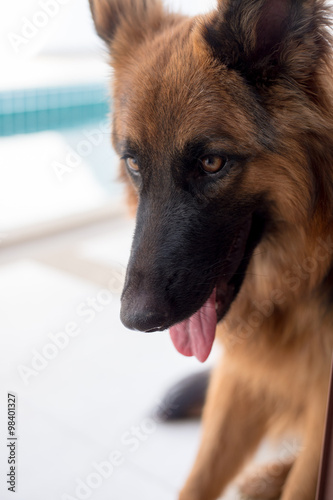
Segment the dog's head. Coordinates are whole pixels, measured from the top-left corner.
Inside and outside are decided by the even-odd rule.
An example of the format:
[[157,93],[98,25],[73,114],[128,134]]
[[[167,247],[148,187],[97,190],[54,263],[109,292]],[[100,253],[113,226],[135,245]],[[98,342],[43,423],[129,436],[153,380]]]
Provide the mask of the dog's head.
[[137,202],[137,222],[122,300],[121,319],[127,327],[143,331],[171,330],[172,339],[180,352],[205,360],[210,352],[215,333],[216,322],[223,318],[243,283],[248,264],[258,243],[278,229],[280,224],[303,224],[313,209],[314,192],[321,189],[320,175],[313,175],[313,168],[309,166],[313,158],[309,137],[324,127],[325,91],[318,88],[328,49],[325,15],[322,3],[312,0],[220,0],[217,10],[208,15],[189,18],[166,13],[158,0],[90,0],[97,31],[109,46],[114,71],[113,90],[113,144],[121,159],[122,172],[127,181],[131,201]]

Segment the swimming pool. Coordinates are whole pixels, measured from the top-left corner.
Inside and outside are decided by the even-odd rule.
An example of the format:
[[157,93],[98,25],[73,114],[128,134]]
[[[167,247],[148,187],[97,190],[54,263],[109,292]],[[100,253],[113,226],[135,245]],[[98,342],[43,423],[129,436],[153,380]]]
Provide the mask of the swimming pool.
[[108,88],[102,83],[90,83],[88,84],[24,89],[0,91],[0,136],[7,136],[17,134],[28,133],[79,126],[83,123],[101,119],[108,113],[109,107]]
[[102,85],[95,84],[55,89],[41,89],[0,93],[0,146],[2,154],[2,167],[0,171],[0,232],[13,231],[70,217],[88,214],[116,202],[122,195],[122,186],[117,180],[118,160],[111,147],[110,140],[109,107],[106,88]]

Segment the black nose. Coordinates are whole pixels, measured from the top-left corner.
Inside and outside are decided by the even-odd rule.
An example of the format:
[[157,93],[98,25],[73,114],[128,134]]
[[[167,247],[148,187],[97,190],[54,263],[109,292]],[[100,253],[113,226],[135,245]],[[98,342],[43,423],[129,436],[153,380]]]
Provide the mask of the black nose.
[[159,301],[151,300],[143,296],[137,296],[133,299],[127,298],[125,294],[122,300],[121,313],[120,315],[122,323],[128,328],[133,330],[137,330],[145,332],[161,331],[166,329],[167,322],[169,314],[165,305],[163,305],[163,301]]
[[124,325],[125,326],[130,329],[135,330],[146,332],[162,331],[162,330],[166,329],[166,325],[167,315],[160,311],[138,310],[130,310],[126,308],[122,307],[121,312],[121,320]]

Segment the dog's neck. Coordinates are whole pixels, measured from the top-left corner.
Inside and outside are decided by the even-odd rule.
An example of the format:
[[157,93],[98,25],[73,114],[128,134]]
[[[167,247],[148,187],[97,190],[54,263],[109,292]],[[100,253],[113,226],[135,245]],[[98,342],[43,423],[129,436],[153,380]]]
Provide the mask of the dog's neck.
[[256,300],[265,300],[275,293],[279,292],[288,298],[288,303],[303,299],[318,290],[333,264],[333,220],[323,223],[318,216],[314,216],[311,226],[305,227],[296,227],[292,225],[284,227],[281,235],[280,230],[277,238],[272,234],[259,245],[255,251],[251,261],[244,286],[251,290],[250,297],[256,297]]

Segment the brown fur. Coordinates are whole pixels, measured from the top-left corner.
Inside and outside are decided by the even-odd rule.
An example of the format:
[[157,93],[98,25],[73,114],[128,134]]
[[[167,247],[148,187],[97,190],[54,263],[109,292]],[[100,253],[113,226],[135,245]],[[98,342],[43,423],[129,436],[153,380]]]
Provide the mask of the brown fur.
[[[213,141],[251,159],[238,187],[240,194],[255,196],[262,191],[271,202],[274,225],[254,251],[244,282],[225,319],[218,325],[218,336],[225,346],[225,356],[213,375],[204,412],[204,428],[202,442],[193,470],[180,495],[180,500],[214,500],[236,475],[267,433],[293,429],[303,435],[303,448],[290,471],[283,487],[282,500],[314,500],[322,441],[330,363],[333,344],[332,311],[333,215],[333,99],[331,45],[326,8],[322,1],[289,2],[282,0],[243,2],[241,18],[232,15],[233,0],[220,2],[218,11],[192,19],[163,12],[160,2],[151,0],[91,0],[97,29],[110,46],[113,67],[114,125],[113,138],[116,149],[125,138],[148,145],[158,145],[156,160],[181,150],[187,141],[204,134]],[[295,4],[302,4],[303,20],[293,31],[276,16],[269,32],[258,42],[259,33],[265,30],[265,20],[276,7],[284,20]],[[279,34],[284,39],[278,62],[273,64],[263,53]],[[128,183],[130,205],[135,206],[137,202],[136,189]],[[226,41],[218,54],[214,52],[221,32]],[[246,50],[237,52],[234,43],[235,32]],[[122,161],[123,178],[128,178]],[[207,25],[211,30],[207,41]],[[159,178],[163,181],[162,165]]]

